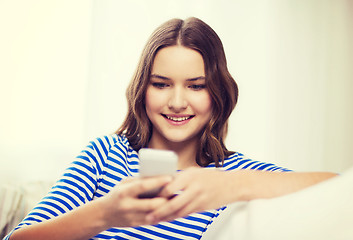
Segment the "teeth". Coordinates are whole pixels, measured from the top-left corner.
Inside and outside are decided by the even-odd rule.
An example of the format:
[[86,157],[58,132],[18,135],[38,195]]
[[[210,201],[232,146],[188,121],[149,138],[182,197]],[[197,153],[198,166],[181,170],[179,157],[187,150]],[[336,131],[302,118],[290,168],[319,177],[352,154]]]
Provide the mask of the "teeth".
[[190,118],[191,117],[176,117],[166,116],[166,118],[171,120],[181,122],[179,121],[184,121]]

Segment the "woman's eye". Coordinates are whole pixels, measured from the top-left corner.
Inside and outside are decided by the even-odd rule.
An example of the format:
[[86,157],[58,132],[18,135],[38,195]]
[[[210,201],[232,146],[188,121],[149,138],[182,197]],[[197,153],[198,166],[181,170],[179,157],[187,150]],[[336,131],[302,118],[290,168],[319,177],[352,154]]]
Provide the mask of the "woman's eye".
[[206,87],[206,85],[204,84],[193,84],[195,85],[190,85],[189,88],[191,88],[193,90],[199,90],[207,88]]
[[169,85],[165,83],[155,82],[151,84],[153,85],[151,86],[157,87],[155,88],[160,88],[161,89],[169,86]]

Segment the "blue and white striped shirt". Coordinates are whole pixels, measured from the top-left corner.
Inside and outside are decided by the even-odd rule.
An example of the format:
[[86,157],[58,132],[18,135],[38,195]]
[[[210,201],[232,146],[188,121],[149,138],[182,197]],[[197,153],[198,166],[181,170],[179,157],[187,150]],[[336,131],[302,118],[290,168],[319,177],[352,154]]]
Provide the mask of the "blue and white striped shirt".
[[[131,147],[126,137],[117,135],[109,135],[97,139],[91,142],[70,165],[48,194],[37,205],[18,226],[15,230],[24,226],[44,221],[65,213],[73,209],[90,201],[105,195],[124,178],[132,176],[137,176],[139,171],[139,160],[137,152]],[[144,226],[129,228],[112,228],[102,232],[91,239],[149,239],[153,240],[160,239],[178,239],[182,240],[189,239],[200,239],[203,233],[207,228],[225,207],[219,209],[192,214],[186,217],[177,219],[170,222],[164,222],[151,226]],[[234,153],[224,161],[223,170],[246,169],[269,171],[289,171],[286,169],[278,167],[273,164],[262,163],[245,158],[241,153]],[[214,163],[210,163],[206,168],[215,168]],[[9,235],[5,238],[9,239]]]

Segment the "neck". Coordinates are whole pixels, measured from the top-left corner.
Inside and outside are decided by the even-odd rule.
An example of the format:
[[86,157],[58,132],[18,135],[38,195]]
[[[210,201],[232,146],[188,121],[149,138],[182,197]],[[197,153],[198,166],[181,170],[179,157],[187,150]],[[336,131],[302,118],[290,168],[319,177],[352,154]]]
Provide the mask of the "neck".
[[199,166],[196,162],[196,158],[197,142],[195,139],[187,142],[178,143],[160,140],[156,140],[155,138],[151,138],[151,140],[148,145],[149,148],[161,149],[174,151],[178,156],[178,169],[181,170],[185,169],[189,167],[199,167]]

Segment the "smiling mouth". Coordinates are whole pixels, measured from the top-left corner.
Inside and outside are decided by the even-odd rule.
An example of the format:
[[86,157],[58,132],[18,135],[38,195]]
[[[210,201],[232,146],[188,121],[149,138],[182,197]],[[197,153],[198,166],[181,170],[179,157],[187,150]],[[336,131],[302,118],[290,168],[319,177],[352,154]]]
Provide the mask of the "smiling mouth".
[[162,116],[169,120],[171,120],[177,122],[181,122],[187,120],[188,120],[194,117],[194,115],[188,116],[178,117],[170,116],[163,114],[162,115]]

